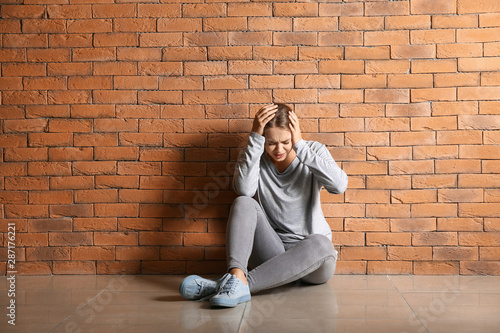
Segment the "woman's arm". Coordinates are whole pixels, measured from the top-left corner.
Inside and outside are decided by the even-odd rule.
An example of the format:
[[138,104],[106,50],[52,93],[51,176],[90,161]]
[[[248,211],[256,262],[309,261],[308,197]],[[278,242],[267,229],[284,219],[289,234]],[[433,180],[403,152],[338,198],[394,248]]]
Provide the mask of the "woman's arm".
[[319,144],[314,148],[310,146],[303,140],[301,140],[294,145],[294,149],[301,162],[307,166],[325,188],[328,192],[337,194],[342,193],[346,190],[348,182],[348,178],[346,174],[337,164],[324,144]]
[[346,190],[348,182],[348,178],[346,174],[336,163],[324,144],[318,144],[313,148],[310,146],[302,139],[300,127],[298,118],[292,110],[289,114],[290,124],[290,128],[292,135],[292,141],[294,145],[294,149],[298,157],[302,163],[309,167],[312,173],[318,178],[321,185],[330,193],[342,193]]
[[259,178],[260,166],[260,159],[264,151],[264,147],[265,137],[251,131],[248,142],[247,147],[241,151],[235,169],[233,183],[233,187],[238,195],[253,197],[257,190]]
[[265,141],[264,134],[264,126],[272,119],[276,112],[278,107],[274,104],[263,106],[256,114],[253,123],[252,131],[250,134],[247,146],[239,155],[235,170],[233,181],[233,187],[238,195],[253,197],[257,191],[260,168],[260,158],[264,151],[264,145]]

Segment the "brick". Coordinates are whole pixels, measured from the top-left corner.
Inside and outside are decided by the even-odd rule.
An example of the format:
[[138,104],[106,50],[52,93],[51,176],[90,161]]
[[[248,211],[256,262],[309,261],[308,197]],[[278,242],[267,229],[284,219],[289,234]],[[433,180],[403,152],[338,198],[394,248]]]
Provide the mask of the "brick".
[[434,86],[438,88],[441,87],[448,87],[469,86],[474,86],[479,85],[479,81],[480,79],[478,73],[455,73],[451,74],[434,74]]
[[48,121],[45,119],[20,119],[16,120],[4,120],[4,129],[5,133],[16,132],[42,132],[47,130],[48,125]]
[[500,89],[499,87],[458,87],[458,100],[495,100],[494,96],[497,94]]
[[431,108],[430,103],[414,103],[412,104],[390,104],[386,106],[387,110],[387,116],[391,117],[426,116],[431,116]]
[[426,262],[424,261],[414,262],[414,275],[459,275],[459,263],[455,262],[438,262],[432,261]]
[[[69,20],[67,23],[67,33],[96,33],[113,32],[113,23],[111,19],[81,19],[79,20]],[[65,29],[62,32],[66,32]],[[64,29],[66,27],[63,25]],[[55,31],[60,32],[62,31]]]
[[196,47],[167,47],[163,48],[163,53],[162,57],[163,61],[189,61],[187,60],[196,61],[200,61],[207,60],[207,51],[205,47]]
[[182,161],[184,158],[183,152],[176,149],[152,148],[144,148],[140,150],[140,155],[139,159],[142,161],[156,161],[161,162],[166,160],[171,161]]
[[341,260],[343,261],[338,261],[336,267],[336,271],[335,271],[337,275],[350,274],[366,274],[366,268],[367,264],[366,261],[347,261]]
[[150,232],[144,231],[139,234],[139,245],[158,245],[167,246],[182,245],[182,233],[168,232],[155,232],[157,231]]
[[277,74],[313,74],[318,73],[318,63],[311,61],[300,61],[302,62],[294,61],[282,61],[274,64],[274,73]]
[[[437,101],[455,101],[457,98],[457,93],[456,88],[417,88],[415,89],[411,89],[411,102],[416,102]],[[460,87],[458,94],[460,99]]]
[[100,217],[137,217],[139,214],[139,204],[135,203],[99,203],[94,205],[95,207],[95,216]]
[[184,67],[184,75],[222,75],[227,74],[227,66],[226,62],[220,61],[215,62],[196,62],[186,63]]
[[436,218],[413,218],[411,219],[391,219],[390,223],[391,231],[394,232],[409,232],[414,231],[418,232],[427,231],[436,231]]
[[252,50],[251,46],[212,46],[208,48],[208,60],[243,60],[252,58]]
[[[334,47],[324,46],[317,47],[301,46],[299,49],[299,60],[314,60],[318,59],[323,60],[330,60],[335,59],[337,60],[342,59],[342,48],[338,47]],[[255,48],[254,51],[255,53]]]
[[16,236],[16,246],[25,246],[23,247],[31,246],[35,247],[42,246],[48,246],[48,234],[46,233],[17,233]]
[[457,72],[457,64],[456,60],[451,60],[445,59],[447,60],[415,60],[411,61],[411,73],[434,73],[453,72]]
[[387,162],[344,162],[344,166],[343,166],[348,174],[356,175],[359,174],[377,175],[378,174],[386,174],[387,168]]
[[296,45],[311,45],[309,46],[317,45],[317,33],[313,32],[274,32],[273,35],[273,45],[283,46]]
[[413,189],[415,190],[395,190],[391,191],[391,202],[396,203],[406,204],[423,203],[429,203],[436,202],[437,195],[435,190],[419,190]]
[[462,145],[460,148],[460,155],[459,153],[460,158],[483,159],[496,159],[498,152],[499,145],[485,145],[481,146],[473,145]]
[[445,0],[412,0],[410,9],[412,14],[456,14],[456,3]]
[[118,162],[118,168],[117,173],[120,175],[161,175],[161,164],[157,162]]
[[433,86],[433,76],[430,74],[389,74],[387,80],[387,84],[389,88],[425,88]]
[[132,62],[100,62],[93,64],[93,75],[137,75],[138,73],[137,68],[137,64]]
[[486,218],[484,221],[484,230],[487,231],[500,231],[500,219],[496,218]]
[[361,103],[363,100],[363,91],[358,89],[348,89],[336,90],[324,89],[319,92],[319,99],[320,103],[357,103],[355,102]]
[[96,188],[139,188],[139,176],[126,176],[112,175],[108,176],[104,175],[96,175]]
[[120,146],[162,146],[162,135],[158,133],[119,133],[119,140]]
[[408,89],[365,89],[365,102],[370,103],[408,103],[410,97]]
[[332,235],[332,242],[338,246],[363,246],[365,242],[364,239],[365,234],[362,232],[337,232]]
[[340,253],[342,260],[356,260],[354,261],[361,260],[386,260],[386,249],[383,247],[342,247]]
[[126,189],[120,189],[120,202],[128,202],[151,203],[159,203],[163,202],[163,191],[159,190],[148,190]]
[[458,211],[460,217],[495,217],[499,216],[500,212],[500,206],[496,203],[460,203]]
[[364,231],[368,232],[381,231],[389,231],[389,219],[367,219],[363,218],[359,219],[353,218],[346,218],[344,224],[344,231]]
[[[203,106],[199,105],[198,106],[194,105],[163,105],[160,110],[161,114],[161,118],[203,118],[205,113]],[[158,118],[157,116],[148,118]]]
[[482,85],[500,85],[499,83],[500,81],[500,76],[499,74],[495,72],[496,73],[482,73],[481,75],[482,81]]
[[437,133],[437,143],[440,144],[482,144],[482,133],[479,131],[475,131],[441,131]]
[[412,239],[412,234],[408,233],[382,233],[375,232],[371,233],[366,233],[366,245],[369,246],[391,245],[394,246],[410,246]]
[[272,94],[271,90],[265,89],[256,89],[252,90],[230,90],[228,93],[228,102],[231,103],[271,103],[272,99]]
[[499,26],[498,23],[499,14],[497,13],[487,13],[483,14],[480,14],[479,17],[479,26],[482,27],[495,27]]
[[274,16],[279,17],[300,17],[313,16],[317,16],[319,8],[318,4],[312,3],[273,3],[273,12]]
[[187,91],[183,92],[183,100],[185,104],[223,104],[227,103],[228,97],[226,91],[216,90],[218,91]]
[[94,103],[101,104],[128,104],[132,103],[133,104],[137,103],[138,98],[137,95],[137,91],[127,90],[116,91],[114,90],[94,90],[92,96]]
[[[413,15],[409,16],[389,16],[385,17],[385,28],[388,30],[421,29],[429,29],[431,26],[431,19],[430,15]],[[382,28],[377,30],[384,30]]]
[[440,231],[483,231],[483,224],[482,219],[476,218],[438,218],[437,223],[437,230]]
[[493,12],[500,11],[500,4],[493,0],[483,0],[471,3],[470,1],[464,0],[458,0],[457,10],[458,8],[458,14],[471,13],[476,13]]
[[389,46],[372,46],[366,47],[352,46],[354,47],[347,46],[345,49],[345,60],[353,59],[370,60],[385,59],[389,59],[391,50]]
[[366,217],[387,218],[401,218],[410,217],[410,205],[406,204],[366,204]]
[[345,134],[345,144],[355,146],[387,146],[389,143],[389,133],[378,133],[352,132]]
[[483,28],[479,29],[457,29],[457,42],[462,43],[467,43],[471,42],[475,43],[482,42],[498,42],[496,37],[500,31],[500,28]]
[[[10,162],[12,163],[3,163],[0,167],[1,172],[2,170],[2,175],[7,176],[23,176],[27,175],[27,168],[26,163],[16,163]],[[32,163],[34,162],[29,162]]]
[[364,46],[377,45],[388,45],[409,44],[409,35],[407,31],[401,30],[402,31],[369,31],[365,32],[365,39]]
[[30,204],[69,204],[73,203],[73,194],[69,191],[31,191],[29,201]]
[[499,247],[481,247],[480,250],[480,259],[483,260],[493,260],[497,261],[500,260],[500,251]]
[[[123,47],[127,46],[130,47],[134,47],[138,46],[139,42],[139,34],[133,32],[129,33],[94,33],[94,47]],[[121,60],[118,58],[117,56],[117,60]],[[139,50],[136,51],[140,52]]]
[[[188,46],[223,46],[227,45],[228,37],[226,32],[201,32],[197,33],[185,33],[185,44]],[[234,44],[233,42],[229,44]],[[240,44],[243,45],[245,44]]]
[[368,274],[379,274],[383,275],[388,274],[411,274],[412,270],[412,263],[408,261],[369,261],[367,269]]
[[496,58],[462,58],[458,60],[458,70],[461,71],[500,71],[500,66]]
[[9,4],[3,6],[2,11],[2,16],[6,18],[41,18],[45,15],[45,10],[44,6],[38,5],[7,5]]
[[319,32],[318,37],[318,46],[337,46],[348,45],[353,46],[357,45],[362,46],[363,44],[363,32],[359,31],[342,31],[338,32]]
[[411,121],[411,126],[412,130],[416,131],[429,130],[452,130],[457,128],[457,122],[456,117],[452,116],[441,116],[443,117],[421,118],[413,118]]
[[137,17],[156,17],[160,18],[167,17],[181,17],[182,5],[180,4],[138,4],[137,11]]
[[94,275],[96,272],[96,268],[95,261],[55,261],[53,265],[53,274],[71,275],[69,274],[81,275],[85,274]]
[[[360,30],[364,31],[369,30],[382,30],[384,26],[384,21],[383,17],[339,17],[339,30]],[[337,30],[336,26],[329,29],[330,30]],[[330,21],[337,22],[330,19]]]
[[68,75],[90,75],[92,72],[92,64],[88,63],[69,63],[63,62],[61,63],[49,63],[47,66],[47,74],[51,76]]
[[406,160],[410,159],[411,151],[410,147],[369,147],[367,150],[367,160]]
[[50,20],[44,19],[24,19],[22,28],[24,33],[33,33],[37,34],[44,33],[67,33],[66,26],[66,20],[60,20],[54,19]]
[[481,163],[476,160],[442,160],[440,161],[436,161],[436,173],[455,173],[459,172],[468,173],[466,172],[475,173],[479,173],[481,169]]
[[389,161],[389,175],[414,174],[428,174],[434,172],[434,163],[431,161],[419,160],[414,161]]
[[66,47],[70,47],[69,48],[73,47],[75,48],[80,47],[84,47],[88,48],[92,47],[92,35],[87,33],[88,34],[50,34],[48,42],[50,48]]
[[43,232],[72,232],[72,221],[68,219],[34,219],[28,221],[28,232],[32,233]]
[[488,262],[466,261],[462,261],[460,264],[460,275],[498,275],[500,271],[500,264],[497,262]]
[[[252,89],[281,88],[294,88],[294,77],[290,75],[250,75],[249,86]],[[315,88],[310,85],[316,84],[320,85],[322,84],[327,86],[329,82],[336,81],[333,77],[326,79],[327,78],[320,79],[320,82],[316,82],[315,79],[318,75],[298,75],[297,77],[298,83],[297,88]],[[314,83],[310,81],[309,78],[313,79]]]
[[436,46],[432,45],[391,45],[391,59],[406,59],[427,58],[436,58]]
[[27,204],[28,202],[28,193],[23,191],[2,191],[4,192],[0,194],[0,203],[5,204]]
[[53,217],[89,217],[93,215],[92,205],[88,204],[68,204],[64,205],[50,205],[50,216]]
[[388,260],[411,260],[415,261],[432,260],[432,247],[414,247],[392,246],[387,247],[387,256]]
[[[182,211],[182,207],[178,205],[153,204],[152,204],[141,204],[140,209],[140,217],[181,217],[183,212]],[[218,217],[216,216],[199,216],[204,218],[211,217]],[[221,217],[223,216],[218,216]]]
[[[455,43],[455,29],[437,29],[435,30],[414,30],[410,32],[410,44],[432,44]],[[463,42],[460,39],[459,42]]]
[[137,160],[139,157],[139,147],[96,147],[94,152],[95,156],[94,159],[97,160],[112,160],[110,161],[117,160]]
[[368,74],[375,74],[380,73],[378,74],[393,73],[407,73],[410,68],[410,62],[406,60],[367,60],[365,63],[365,72]]
[[5,190],[9,191],[12,190],[18,191],[21,190],[49,190],[49,181],[48,177],[9,177],[5,179]]
[[411,177],[406,175],[400,176],[380,176],[371,176],[367,177],[366,182],[366,188],[369,189],[411,189]]
[[364,65],[363,61],[357,60],[329,60],[327,61],[320,61],[319,66],[319,72],[329,74],[359,74],[363,73],[364,69]]
[[83,246],[79,247],[71,248],[71,260],[115,260],[115,248],[111,246]]
[[[156,32],[156,20],[152,18],[118,18],[113,20],[114,24],[113,31],[120,32]],[[145,38],[149,41],[152,35],[146,35],[149,37]],[[168,36],[163,36],[165,40],[169,40]],[[141,39],[142,33],[139,37],[139,42]],[[154,35],[159,38],[160,38],[160,35]],[[173,35],[169,37],[174,37]]]
[[478,27],[478,19],[476,15],[437,15],[432,17],[432,28],[436,29],[451,28],[474,28]]
[[46,247],[26,248],[26,260],[30,261],[49,260],[70,260],[70,247],[54,247]]
[[497,118],[493,115],[461,115],[458,119],[458,128],[461,129],[494,130],[500,128],[500,124]]
[[317,91],[314,89],[274,89],[273,92],[273,97],[274,101],[284,103],[309,103],[317,101]]

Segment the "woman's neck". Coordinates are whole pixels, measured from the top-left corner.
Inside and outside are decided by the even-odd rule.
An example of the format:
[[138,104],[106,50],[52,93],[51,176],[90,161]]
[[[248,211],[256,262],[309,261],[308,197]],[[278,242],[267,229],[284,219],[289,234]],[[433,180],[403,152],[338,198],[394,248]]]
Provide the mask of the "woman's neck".
[[288,155],[286,159],[282,161],[278,162],[272,160],[273,163],[277,169],[279,173],[283,173],[288,168],[295,158],[296,156],[296,154],[294,150],[292,150]]

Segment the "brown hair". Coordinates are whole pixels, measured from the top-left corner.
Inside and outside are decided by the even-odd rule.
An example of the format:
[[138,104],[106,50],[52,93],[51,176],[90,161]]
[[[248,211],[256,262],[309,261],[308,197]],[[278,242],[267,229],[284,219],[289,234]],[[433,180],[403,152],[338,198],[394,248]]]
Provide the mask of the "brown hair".
[[278,109],[273,118],[265,125],[264,130],[264,131],[269,128],[279,127],[287,130],[291,130],[290,129],[289,111],[292,111],[290,107],[284,104],[279,103],[275,103],[278,107]]

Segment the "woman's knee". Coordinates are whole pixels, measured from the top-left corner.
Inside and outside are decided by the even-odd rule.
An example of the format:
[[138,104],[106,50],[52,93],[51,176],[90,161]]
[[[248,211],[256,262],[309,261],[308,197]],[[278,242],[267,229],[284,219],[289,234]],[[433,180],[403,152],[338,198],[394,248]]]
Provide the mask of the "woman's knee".
[[304,241],[305,241],[310,244],[310,245],[314,251],[319,252],[320,256],[325,256],[332,255],[336,257],[336,252],[333,245],[331,240],[327,237],[321,234],[312,234],[305,238]]
[[233,208],[236,207],[244,206],[245,207],[260,207],[259,203],[253,198],[252,197],[244,196],[238,196],[233,202]]
[[307,275],[301,279],[303,281],[307,283],[314,284],[324,284],[334,275],[336,267],[336,257],[328,257],[324,262],[318,269]]

